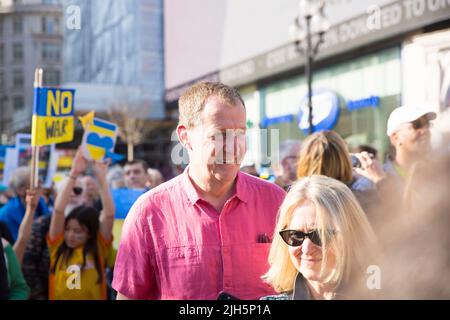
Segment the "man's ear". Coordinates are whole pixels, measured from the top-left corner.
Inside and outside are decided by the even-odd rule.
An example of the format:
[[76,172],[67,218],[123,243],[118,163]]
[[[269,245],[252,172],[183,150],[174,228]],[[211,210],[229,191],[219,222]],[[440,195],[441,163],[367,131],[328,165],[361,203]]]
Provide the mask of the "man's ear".
[[180,142],[183,146],[184,147],[189,150],[192,150],[189,140],[188,134],[188,130],[187,129],[184,125],[180,124],[177,127],[177,135],[180,141]]

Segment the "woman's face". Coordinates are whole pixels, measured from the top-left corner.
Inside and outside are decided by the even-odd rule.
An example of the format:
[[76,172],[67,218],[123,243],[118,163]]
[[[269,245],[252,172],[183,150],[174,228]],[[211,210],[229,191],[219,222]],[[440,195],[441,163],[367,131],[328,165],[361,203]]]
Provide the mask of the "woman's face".
[[89,235],[88,231],[86,227],[81,225],[80,224],[76,219],[70,219],[67,223],[65,229],[64,237],[66,245],[70,248],[76,248],[85,245],[88,239]]
[[[305,279],[312,281],[321,281],[320,271],[322,264],[322,248],[314,243],[307,237],[306,237],[301,245],[297,247],[288,246],[288,249],[291,260],[296,269],[302,274]],[[317,230],[316,221],[316,207],[312,202],[306,201],[296,208],[291,221],[287,229],[295,230],[307,233]],[[326,272],[331,270],[335,263],[335,258],[332,252],[328,250],[327,254],[328,266]]]

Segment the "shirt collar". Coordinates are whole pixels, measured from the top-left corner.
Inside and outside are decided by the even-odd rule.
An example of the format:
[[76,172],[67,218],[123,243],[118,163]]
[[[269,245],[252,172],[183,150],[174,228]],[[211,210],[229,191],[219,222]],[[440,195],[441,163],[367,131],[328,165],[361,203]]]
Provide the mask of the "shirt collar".
[[236,187],[236,191],[234,195],[235,196],[245,203],[249,203],[249,187],[248,189],[247,181],[249,178],[246,174],[241,172],[242,171],[238,171],[237,178]]
[[295,281],[293,291],[290,297],[290,299],[295,300],[312,300],[312,298],[310,294],[305,280],[300,272],[298,272]]
[[[182,175],[183,187],[186,193],[191,204],[195,204],[198,200],[202,199],[200,195],[193,184],[188,174],[189,166],[187,166]],[[236,178],[236,190],[234,194],[230,198],[236,197],[240,200],[246,203],[249,201],[248,192],[248,187],[247,189],[246,184],[248,178],[243,173],[239,171]]]
[[184,171],[182,175],[182,178],[183,188],[186,193],[189,200],[191,204],[195,204],[201,198],[199,194],[195,188],[188,174],[189,166],[187,166]]

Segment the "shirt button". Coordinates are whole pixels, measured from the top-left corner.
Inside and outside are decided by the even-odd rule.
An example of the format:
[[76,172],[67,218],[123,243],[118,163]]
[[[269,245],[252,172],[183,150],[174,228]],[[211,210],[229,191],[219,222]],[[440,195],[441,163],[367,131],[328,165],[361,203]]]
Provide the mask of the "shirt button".
[[223,248],[223,253],[228,254],[229,252],[229,248]]

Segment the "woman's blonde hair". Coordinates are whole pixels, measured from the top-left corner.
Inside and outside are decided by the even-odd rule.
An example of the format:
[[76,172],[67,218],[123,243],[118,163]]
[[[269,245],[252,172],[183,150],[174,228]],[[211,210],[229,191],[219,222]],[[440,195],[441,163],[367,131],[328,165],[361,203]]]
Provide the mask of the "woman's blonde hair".
[[324,130],[313,134],[307,137],[304,141],[301,148],[297,170],[297,178],[309,176],[314,174],[319,175],[324,175],[338,180],[346,184],[350,184],[352,180],[352,166],[348,150],[345,142],[338,134],[333,131]]
[[[314,175],[301,179],[292,186],[281,206],[278,213],[277,222],[269,255],[269,261],[270,267],[268,271],[262,278],[278,292],[287,292],[292,291],[297,271],[290,258],[287,244],[282,241],[279,231],[288,228],[296,208],[306,201],[311,201],[316,209],[316,226],[322,241],[322,268],[321,272],[324,276],[324,283],[330,285],[336,289],[342,284],[346,284],[366,270],[372,258],[372,253],[375,257],[375,235],[362,209],[350,189],[340,181],[325,176]],[[325,269],[327,265],[327,251],[331,249],[336,258],[336,262],[329,274],[325,274]]]

